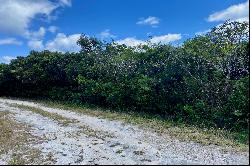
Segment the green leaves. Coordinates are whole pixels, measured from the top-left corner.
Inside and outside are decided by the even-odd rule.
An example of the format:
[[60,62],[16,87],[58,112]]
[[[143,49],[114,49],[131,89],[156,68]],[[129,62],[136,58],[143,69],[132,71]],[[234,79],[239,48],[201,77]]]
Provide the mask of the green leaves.
[[203,36],[198,36],[185,42],[183,46],[177,47],[169,45],[144,45],[137,48],[129,47],[113,43],[105,43],[94,38],[82,35],[78,42],[82,49],[79,53],[69,53],[51,52],[46,50],[39,52],[33,51],[26,57],[19,57],[8,65],[0,64],[0,95],[28,97],[46,97],[59,100],[66,100],[76,103],[89,103],[109,107],[132,109],[138,111],[147,111],[154,114],[159,114],[164,117],[173,117],[177,119],[185,120],[189,123],[204,124],[240,130],[238,129],[246,130],[249,126],[249,103],[249,42],[245,35],[248,33],[247,23],[227,22],[215,28],[207,34]]
[[85,35],[81,35],[80,39],[77,42],[78,45],[81,46],[83,52],[89,53],[94,51],[98,51],[96,50],[101,49],[103,43],[97,39],[96,38],[88,37]]

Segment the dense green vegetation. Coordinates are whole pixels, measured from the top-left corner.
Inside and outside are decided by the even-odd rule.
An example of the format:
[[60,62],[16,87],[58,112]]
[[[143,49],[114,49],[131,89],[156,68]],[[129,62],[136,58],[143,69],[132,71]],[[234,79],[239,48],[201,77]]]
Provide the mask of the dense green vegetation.
[[79,53],[71,53],[51,52],[46,50],[41,52],[31,51],[27,57],[19,57],[8,64],[0,64],[0,96],[27,97],[31,98],[40,97],[76,103],[84,103],[93,104],[104,107],[126,109],[141,112],[145,112],[159,115],[164,118],[168,118],[189,123],[214,127],[224,128],[229,130],[244,131],[248,131],[249,127],[249,42],[248,38],[249,32],[249,23],[227,22],[212,29],[210,33],[187,40],[182,46],[177,46],[157,44],[142,45],[137,47],[129,47],[113,43],[109,43],[93,38],[82,35],[78,42],[82,49]]

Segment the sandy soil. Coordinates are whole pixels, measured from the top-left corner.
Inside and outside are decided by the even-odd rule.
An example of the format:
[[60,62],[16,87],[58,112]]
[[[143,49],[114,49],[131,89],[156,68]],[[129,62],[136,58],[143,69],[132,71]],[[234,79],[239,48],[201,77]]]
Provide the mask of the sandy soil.
[[[50,164],[133,164],[182,164],[186,165],[195,164],[237,164],[235,165],[249,164],[249,156],[247,152],[236,152],[232,150],[226,150],[218,146],[214,145],[205,146],[194,142],[185,142],[165,136],[161,136],[149,130],[144,130],[134,126],[117,121],[112,121],[78,113],[66,110],[57,109],[46,107],[40,104],[32,102],[6,99],[0,99],[0,111],[11,113],[11,118],[17,122],[25,125],[30,126],[30,134],[37,138],[42,139],[36,144],[29,145],[40,150],[41,156],[47,159],[50,155],[50,159],[39,160],[46,161]],[[16,107],[9,104],[21,104],[27,106],[38,108],[46,112],[53,114],[57,114],[67,119],[71,119],[70,123],[64,124],[59,121],[41,115],[28,110]],[[0,154],[0,164],[8,164],[11,157],[11,152],[7,154]]]

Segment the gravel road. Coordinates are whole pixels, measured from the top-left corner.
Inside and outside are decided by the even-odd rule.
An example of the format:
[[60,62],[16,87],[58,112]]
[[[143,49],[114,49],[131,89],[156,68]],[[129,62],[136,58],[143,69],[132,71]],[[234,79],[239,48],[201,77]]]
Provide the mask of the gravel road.
[[[50,108],[38,103],[16,100],[4,99],[0,99],[0,112],[9,112],[8,116],[16,122],[30,127],[29,133],[33,136],[40,139],[36,144],[29,145],[39,149],[42,158],[48,158],[46,161],[49,164],[116,164],[179,164],[187,165],[196,164],[227,164],[245,165],[249,164],[249,156],[247,152],[236,152],[232,150],[226,150],[218,146],[214,145],[205,146],[194,142],[185,142],[165,136],[161,136],[151,131],[144,130],[132,125],[117,121],[113,121],[90,116],[66,110]],[[47,113],[56,114],[70,121],[70,123],[63,123],[50,117],[17,107],[12,104],[19,104],[40,109]],[[11,151],[7,154],[0,154],[0,164],[8,164],[11,157]],[[29,164],[45,164],[38,162],[45,161],[42,159]],[[0,142],[1,145],[5,142]]]

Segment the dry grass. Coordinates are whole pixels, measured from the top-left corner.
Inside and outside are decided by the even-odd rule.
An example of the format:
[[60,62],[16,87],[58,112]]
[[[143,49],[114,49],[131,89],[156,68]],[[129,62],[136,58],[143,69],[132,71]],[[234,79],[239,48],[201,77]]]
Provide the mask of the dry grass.
[[159,118],[133,112],[119,112],[112,110],[104,109],[96,107],[92,108],[82,105],[76,105],[67,103],[51,101],[37,100],[26,100],[32,102],[45,104],[45,106],[63,109],[72,111],[96,117],[112,120],[117,120],[122,121],[125,123],[136,125],[142,128],[142,129],[151,130],[163,136],[166,135],[180,140],[187,141],[192,141],[206,145],[211,145],[209,144],[218,145],[227,148],[231,148],[237,151],[249,151],[249,134],[243,133],[231,132],[222,129],[208,128],[207,129],[189,125],[177,123],[169,120]]
[[[173,138],[176,138],[182,141],[192,141],[206,145],[218,145],[227,148],[231,148],[237,151],[249,151],[249,142],[247,136],[243,134],[239,133],[235,133],[224,130],[218,129],[206,129],[188,125],[175,123],[175,122],[158,118],[131,112],[130,113],[118,112],[103,109],[99,108],[87,108],[83,106],[77,106],[68,104],[64,104],[57,102],[39,101],[45,105],[51,107],[63,109],[73,111],[87,115],[103,118],[111,120],[117,120],[122,121],[125,123],[136,125],[143,129],[150,130],[154,131],[163,136],[169,136]],[[240,137],[243,137],[242,141]]]
[[56,121],[60,124],[61,124],[65,126],[69,125],[69,124],[77,122],[77,121],[72,119],[66,118],[58,114],[45,111],[41,109],[29,106],[27,106],[19,104],[8,104],[11,106],[16,107],[20,109],[27,110],[25,111],[30,111],[34,113],[42,115],[43,117],[47,117]]
[[[19,108],[20,109],[21,109],[42,115],[43,117],[47,117],[56,121],[60,124],[64,126],[66,126],[72,123],[74,123],[79,122],[79,121],[72,119],[64,117],[56,113],[53,113],[45,111],[41,109],[29,106],[27,106],[19,104],[9,104],[10,106]],[[84,133],[85,134],[89,137],[93,137],[101,139],[103,139],[107,137],[111,137],[109,138],[115,137],[110,134],[103,131],[94,130],[88,126],[81,124],[80,123],[80,127],[81,129],[78,134]]]
[[20,124],[16,122],[9,117],[10,114],[6,112],[0,112],[0,155],[1,155],[5,154],[10,156],[9,164],[12,165],[31,164],[38,163],[41,161],[40,157],[40,152],[37,148],[32,148],[32,144],[36,142],[39,139],[29,134],[29,127],[22,124]]
[[82,125],[81,123],[80,128],[81,129],[78,133],[79,135],[83,133],[88,137],[91,137],[103,140],[105,140],[105,138],[114,138],[114,135],[111,134],[103,131],[95,130],[90,127],[86,125]]

